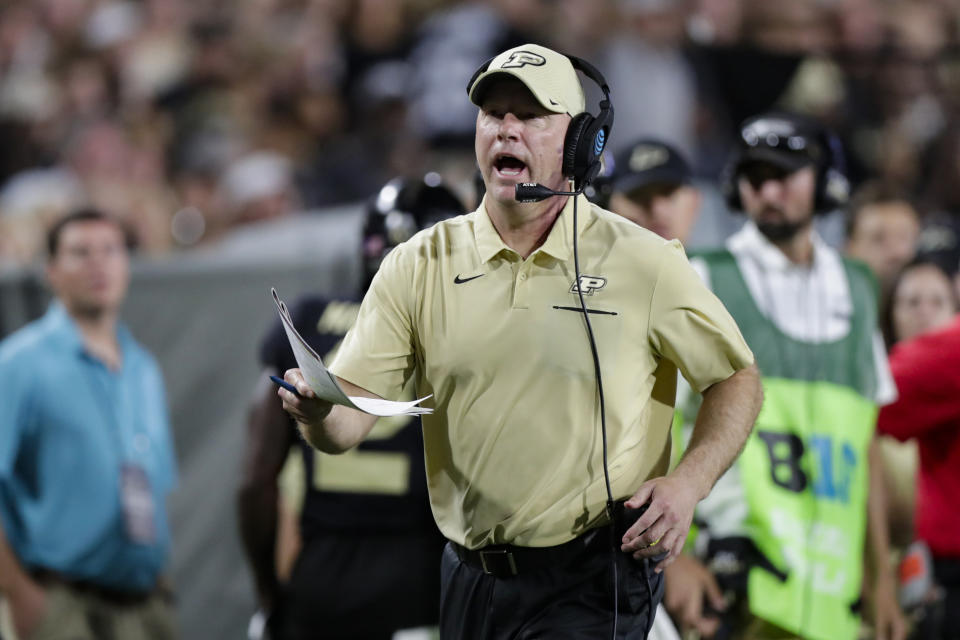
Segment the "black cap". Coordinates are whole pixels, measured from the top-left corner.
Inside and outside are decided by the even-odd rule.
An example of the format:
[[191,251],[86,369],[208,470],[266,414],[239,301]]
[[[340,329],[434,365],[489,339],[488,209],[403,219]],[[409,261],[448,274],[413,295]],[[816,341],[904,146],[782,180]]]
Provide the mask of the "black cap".
[[678,185],[690,182],[691,174],[689,165],[680,153],[672,146],[662,141],[650,138],[643,138],[635,142],[614,157],[614,164],[610,178],[613,191],[628,193],[653,184],[673,184]]
[[933,215],[921,232],[918,242],[918,256],[935,263],[942,268],[948,275],[953,276],[960,272],[960,223],[954,220],[952,216],[938,213]]
[[745,121],[740,130],[740,153],[737,164],[737,169],[747,164],[758,162],[773,165],[791,173],[804,167],[813,165],[819,167],[826,166],[829,151],[824,147],[822,131],[815,123],[795,114],[781,113],[776,112],[755,117]]

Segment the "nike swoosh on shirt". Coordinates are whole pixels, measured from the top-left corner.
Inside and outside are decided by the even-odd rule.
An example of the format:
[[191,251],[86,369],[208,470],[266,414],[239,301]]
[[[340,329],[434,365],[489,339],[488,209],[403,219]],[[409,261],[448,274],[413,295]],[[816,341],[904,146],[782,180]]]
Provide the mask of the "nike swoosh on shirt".
[[481,277],[486,274],[481,274],[467,278],[461,278],[460,273],[455,277],[454,282],[456,284],[462,284]]

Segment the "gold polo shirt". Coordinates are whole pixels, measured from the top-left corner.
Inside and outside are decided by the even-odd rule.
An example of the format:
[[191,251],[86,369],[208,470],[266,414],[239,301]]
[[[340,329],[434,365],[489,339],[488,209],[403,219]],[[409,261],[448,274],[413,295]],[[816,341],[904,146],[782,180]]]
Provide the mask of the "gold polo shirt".
[[[388,399],[398,398],[407,379],[414,378],[418,396],[433,394],[425,404],[435,412],[423,418],[426,467],[432,510],[443,535],[471,549],[501,542],[534,547],[560,544],[605,521],[601,422],[593,359],[575,288],[572,202],[570,198],[542,246],[525,259],[504,244],[484,209],[439,223],[389,253],[363,301],[358,319],[330,368],[336,375]],[[679,242],[668,242],[621,217],[593,205],[583,196],[578,198],[580,279],[600,358],[606,408],[610,477],[615,500],[630,497],[645,480],[666,473],[678,368],[698,392],[754,362],[753,357],[728,312],[690,267]]]

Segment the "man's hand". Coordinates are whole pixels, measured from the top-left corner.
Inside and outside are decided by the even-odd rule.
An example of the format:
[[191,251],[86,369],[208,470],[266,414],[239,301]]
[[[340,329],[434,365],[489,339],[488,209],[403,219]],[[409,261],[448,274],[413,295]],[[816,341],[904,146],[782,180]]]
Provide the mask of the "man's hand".
[[[338,405],[322,400],[316,396],[304,379],[300,369],[295,368],[285,371],[284,380],[297,388],[297,395],[281,387],[277,392],[283,403],[283,409],[296,420],[301,434],[310,445],[324,452],[334,454],[341,453],[359,444],[370,432],[378,417],[349,407]],[[374,398],[380,397],[339,377],[337,382],[346,395]]]
[[896,594],[896,585],[891,573],[886,571],[886,575],[877,580],[873,592],[873,612],[875,635],[875,640],[905,640],[907,636],[907,624],[898,602]]
[[283,377],[285,381],[296,387],[299,396],[283,388],[278,388],[277,393],[283,402],[283,409],[289,413],[296,421],[304,425],[319,425],[331,411],[333,404],[318,398],[304,379],[300,369],[294,368],[286,371]]
[[714,611],[721,612],[727,608],[721,591],[713,575],[700,561],[686,553],[681,553],[673,564],[666,570],[664,604],[672,619],[679,624],[683,631],[695,630],[704,638],[712,638],[720,626],[720,619],[712,615],[704,615],[704,604],[706,600]]
[[632,554],[637,559],[667,554],[655,567],[657,574],[673,562],[680,553],[685,543],[692,521],[696,505],[703,496],[703,489],[675,471],[666,476],[652,479],[644,483],[634,495],[624,505],[629,508],[637,509],[646,504],[647,508],[640,518],[627,530],[622,539],[621,551]]
[[8,593],[6,597],[10,608],[14,630],[18,638],[28,638],[38,629],[45,611],[47,602],[47,596],[45,590],[38,584],[29,578],[21,582],[16,589]]
[[639,508],[645,504],[649,507],[623,537],[621,549],[639,559],[667,554],[654,568],[658,573],[671,564],[679,554],[685,542],[697,503],[707,496],[717,479],[729,468],[745,443],[759,412],[762,401],[762,390],[756,365],[752,364],[703,390],[703,400],[689,444],[678,466],[669,475],[646,481],[626,504],[627,508]]

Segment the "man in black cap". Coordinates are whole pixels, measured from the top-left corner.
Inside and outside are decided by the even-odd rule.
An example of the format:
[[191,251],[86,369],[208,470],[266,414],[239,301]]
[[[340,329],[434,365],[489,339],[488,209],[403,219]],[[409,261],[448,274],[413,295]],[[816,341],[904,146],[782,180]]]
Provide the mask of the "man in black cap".
[[877,639],[903,639],[905,626],[895,598],[895,582],[889,565],[882,477],[878,472],[874,442],[877,408],[896,397],[878,328],[875,281],[864,264],[846,259],[825,243],[814,228],[813,218],[845,205],[848,190],[841,154],[833,135],[819,124],[794,114],[774,112],[750,118],[741,125],[738,143],[722,185],[730,208],[747,214],[748,222],[719,249],[701,253],[690,260],[735,319],[762,370],[765,404],[738,460],[696,510],[701,533],[694,546],[710,573],[689,555],[668,570],[665,606],[684,627],[693,627],[709,638],[719,633],[720,620],[703,610],[705,600],[713,610],[722,610],[736,640],[855,640],[859,631],[861,593],[872,610]]
[[644,138],[637,141],[615,156],[610,181],[609,209],[656,233],[666,239],[678,239],[685,244],[698,217],[701,201],[701,194],[691,181],[691,173],[689,165],[679,152],[669,144],[653,138]]

